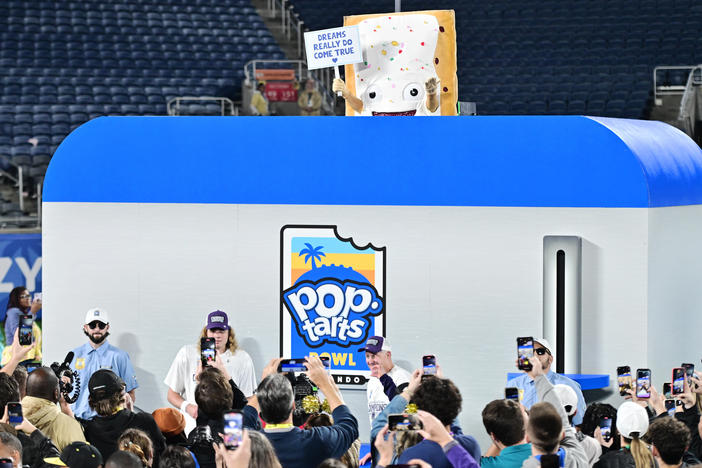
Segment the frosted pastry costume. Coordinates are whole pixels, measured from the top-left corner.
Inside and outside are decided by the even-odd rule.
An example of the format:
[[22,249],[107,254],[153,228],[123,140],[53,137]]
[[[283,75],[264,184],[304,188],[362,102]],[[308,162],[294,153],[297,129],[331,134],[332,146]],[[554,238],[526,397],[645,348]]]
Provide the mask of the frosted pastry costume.
[[[359,115],[456,115],[457,85],[456,74],[455,31],[453,11],[429,11],[376,15],[345,17],[345,26],[357,24],[363,51],[364,62],[345,66],[348,91],[362,101],[363,108]],[[439,80],[439,107],[432,112],[427,106],[425,84],[430,77]],[[358,115],[351,107],[347,104],[347,115]]]

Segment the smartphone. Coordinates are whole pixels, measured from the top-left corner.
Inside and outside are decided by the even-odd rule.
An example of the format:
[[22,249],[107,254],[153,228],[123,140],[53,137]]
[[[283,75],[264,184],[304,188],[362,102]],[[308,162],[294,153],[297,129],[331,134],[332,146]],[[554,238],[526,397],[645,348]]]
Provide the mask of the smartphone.
[[23,416],[21,404],[18,402],[7,402],[7,411],[9,420],[9,424],[14,427],[22,423],[23,419]]
[[203,367],[210,365],[215,361],[216,354],[215,343],[215,338],[201,338],[201,358]]
[[18,335],[19,337],[19,344],[23,346],[27,346],[32,344],[33,340],[33,333],[32,329],[33,321],[33,317],[30,315],[21,315]]
[[14,468],[14,462],[12,459],[8,458],[0,458],[0,468]]
[[612,419],[608,417],[603,417],[600,421],[599,425],[603,439],[608,442],[612,436],[611,430],[612,426]]
[[229,450],[233,450],[237,449],[241,442],[243,437],[243,416],[241,412],[235,411],[231,411],[224,414],[224,427],[223,440],[225,447]]
[[670,399],[672,398],[671,387],[671,383],[669,382],[667,382],[663,384],[663,394],[666,399]]
[[319,356],[320,359],[323,365],[327,371],[330,371],[331,369],[331,361],[329,357],[325,356]]
[[518,369],[528,371],[532,369],[531,361],[534,355],[534,350],[533,337],[517,337],[518,357]]
[[41,301],[42,299],[42,293],[40,292],[36,292],[33,297],[33,301]]
[[636,386],[636,396],[641,399],[650,398],[651,371],[650,369],[637,369]]
[[299,359],[285,359],[281,360],[278,368],[278,372],[306,372],[307,370],[303,364],[306,362],[304,358]]
[[436,375],[436,357],[433,355],[424,355],[422,358],[423,371],[423,375]]
[[686,376],[685,369],[681,367],[673,368],[672,373],[672,395],[679,395],[684,393],[684,385]]
[[505,388],[505,399],[519,401],[519,391],[517,387],[509,387]]
[[694,375],[695,366],[691,363],[683,363],[682,362],[681,367],[685,369],[689,386],[693,386],[692,378]]
[[673,399],[666,399],[665,402],[665,407],[667,411],[670,416],[674,416],[676,407],[676,401]]
[[398,414],[390,414],[388,417],[388,425],[390,431],[398,431],[417,430],[422,429],[422,425],[420,420],[416,416],[412,415]]
[[621,366],[617,368],[617,379],[619,390],[621,396],[627,396],[627,391],[632,389],[631,375],[631,371],[629,366]]

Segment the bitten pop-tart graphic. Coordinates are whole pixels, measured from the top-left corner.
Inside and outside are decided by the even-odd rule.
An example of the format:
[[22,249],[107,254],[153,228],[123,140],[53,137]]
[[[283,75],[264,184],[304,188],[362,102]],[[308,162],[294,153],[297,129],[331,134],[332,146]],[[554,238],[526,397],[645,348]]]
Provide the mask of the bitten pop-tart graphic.
[[[346,85],[350,92],[363,102],[363,109],[360,115],[395,115],[401,116],[440,115],[456,115],[458,94],[455,17],[453,9],[350,16],[344,18],[344,26],[358,25],[364,61],[353,65],[345,65]],[[434,85],[438,85],[439,105],[436,109],[428,105],[427,89],[434,90]],[[359,115],[351,108],[347,100],[346,115]]]
[[340,372],[347,375],[361,375],[368,371],[363,353],[357,351],[369,336],[384,334],[385,289],[385,248],[378,248],[371,244],[360,246],[356,245],[352,238],[344,238],[338,235],[336,226],[286,226],[281,229],[281,312],[282,328],[281,352],[284,357],[300,358],[313,353],[330,358],[333,373]]

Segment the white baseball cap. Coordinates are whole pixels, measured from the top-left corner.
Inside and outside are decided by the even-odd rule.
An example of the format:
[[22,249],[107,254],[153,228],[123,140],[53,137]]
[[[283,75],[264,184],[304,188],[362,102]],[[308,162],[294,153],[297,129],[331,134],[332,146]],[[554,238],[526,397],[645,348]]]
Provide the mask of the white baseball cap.
[[575,414],[577,407],[578,400],[577,395],[573,388],[567,385],[563,384],[558,384],[554,386],[554,390],[558,396],[565,411],[568,416]]
[[548,351],[552,354],[553,354],[553,350],[552,350],[550,345],[548,341],[544,338],[534,338],[534,342],[541,344],[544,348],[548,349]]
[[97,308],[93,308],[88,310],[85,317],[85,323],[86,325],[94,321],[98,321],[107,324],[109,323],[109,319],[107,311],[105,309]]
[[638,437],[642,437],[646,432],[649,426],[649,419],[646,410],[641,406],[636,403],[627,401],[623,403],[618,409],[616,426],[621,435],[628,439],[632,439],[632,434],[638,433]]

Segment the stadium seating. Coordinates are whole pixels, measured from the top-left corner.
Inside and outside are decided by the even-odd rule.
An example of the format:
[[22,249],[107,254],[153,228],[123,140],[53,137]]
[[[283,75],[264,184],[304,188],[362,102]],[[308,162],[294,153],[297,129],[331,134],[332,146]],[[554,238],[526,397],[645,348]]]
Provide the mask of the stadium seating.
[[[456,14],[459,96],[460,101],[476,101],[479,114],[584,114],[617,117],[640,118],[645,116],[654,67],[660,65],[686,65],[699,63],[702,25],[702,4],[694,0],[535,0],[527,2],[516,0],[401,0],[402,10],[454,9]],[[352,2],[329,2],[325,0],[291,0],[294,10],[310,30],[341,26],[345,15],[393,12],[395,0],[359,0]],[[685,84],[686,72],[671,72],[665,79],[671,85]]]
[[[239,101],[245,61],[252,59],[285,59],[284,55],[249,0],[62,0],[58,2],[46,0],[5,0],[0,3],[0,152],[28,169],[27,173],[34,177],[41,177],[55,148],[70,131],[88,120],[103,115],[131,115],[166,114],[166,101],[174,96],[191,95],[226,96]],[[28,142],[34,138],[38,142],[35,147]]]

